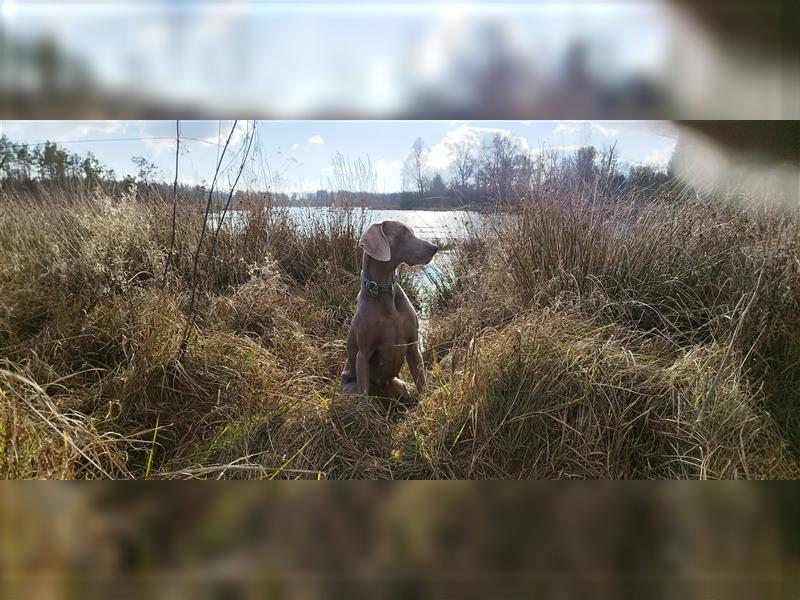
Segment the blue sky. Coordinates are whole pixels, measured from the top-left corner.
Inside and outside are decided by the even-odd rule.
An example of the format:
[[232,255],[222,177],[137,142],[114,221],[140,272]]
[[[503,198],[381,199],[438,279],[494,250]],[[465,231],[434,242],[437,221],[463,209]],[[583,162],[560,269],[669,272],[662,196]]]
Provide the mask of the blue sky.
[[[401,166],[415,138],[420,136],[431,149],[430,160],[433,170],[447,171],[453,144],[465,141],[475,144],[498,132],[508,136],[521,148],[534,153],[543,149],[561,149],[568,152],[579,146],[590,144],[602,149],[616,143],[616,153],[623,163],[665,167],[677,139],[677,131],[669,122],[635,121],[257,121],[256,128],[263,159],[256,171],[262,183],[266,177],[275,191],[308,191],[328,187],[331,161],[337,152],[349,159],[369,159],[376,174],[378,192],[398,191],[402,188]],[[55,141],[82,155],[89,151],[119,174],[136,174],[131,156],[144,156],[158,166],[164,179],[171,181],[174,176],[175,121],[0,121],[0,132],[17,142],[36,143]],[[233,121],[181,121],[182,147],[178,179],[187,184],[206,182],[213,174],[218,152],[218,142],[224,143]],[[241,120],[232,142],[240,142],[247,122]]]

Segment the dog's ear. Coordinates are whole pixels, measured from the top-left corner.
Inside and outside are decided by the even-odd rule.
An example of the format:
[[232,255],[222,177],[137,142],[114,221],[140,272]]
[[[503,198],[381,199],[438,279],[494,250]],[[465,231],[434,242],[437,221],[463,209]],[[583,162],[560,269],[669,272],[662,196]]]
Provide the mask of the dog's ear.
[[390,244],[383,230],[383,223],[374,223],[364,233],[359,241],[359,246],[363,248],[368,255],[376,260],[385,262],[391,260],[391,251]]

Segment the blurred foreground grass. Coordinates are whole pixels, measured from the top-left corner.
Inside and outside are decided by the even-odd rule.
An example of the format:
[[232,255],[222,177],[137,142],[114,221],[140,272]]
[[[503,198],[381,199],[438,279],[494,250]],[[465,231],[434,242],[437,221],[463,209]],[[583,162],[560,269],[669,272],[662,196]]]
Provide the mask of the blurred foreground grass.
[[252,484],[171,484],[159,487],[157,495],[145,484],[16,484],[0,490],[0,593],[5,598],[250,598],[286,595],[305,598],[338,597],[400,598],[635,597],[672,599],[735,598],[795,598],[800,554],[798,498],[796,488],[785,485],[722,482],[700,486],[684,482],[610,483],[415,482],[388,484],[361,482]]

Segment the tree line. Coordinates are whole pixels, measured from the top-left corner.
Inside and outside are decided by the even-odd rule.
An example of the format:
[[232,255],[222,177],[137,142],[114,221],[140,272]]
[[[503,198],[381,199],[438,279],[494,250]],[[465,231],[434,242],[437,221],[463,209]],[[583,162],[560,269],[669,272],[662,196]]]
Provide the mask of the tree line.
[[[333,158],[329,188],[309,193],[270,193],[270,201],[276,205],[328,206],[346,203],[378,208],[421,209],[444,209],[462,207],[484,208],[500,205],[512,205],[537,185],[560,184],[568,180],[590,186],[600,181],[611,189],[620,189],[626,186],[654,187],[670,183],[674,178],[672,162],[665,172],[646,165],[627,165],[617,158],[614,147],[599,150],[591,145],[580,147],[570,154],[554,151],[531,152],[521,146],[509,135],[498,132],[479,145],[467,141],[449,146],[450,165],[443,172],[432,167],[431,150],[420,137],[414,141],[402,166],[403,191],[388,193],[375,193],[376,175],[369,159],[350,161],[338,154]],[[3,134],[0,138],[0,181],[5,185],[20,185],[80,183],[112,190],[138,188],[140,192],[150,190],[169,198],[170,190],[156,164],[141,156],[131,157],[137,174],[118,177],[114,170],[106,167],[90,152],[80,155],[49,141],[42,144],[16,143]],[[204,186],[181,186],[180,197],[187,201],[203,195]],[[239,198],[264,196],[264,192],[241,192],[235,194]]]
[[627,164],[617,157],[614,146],[602,150],[590,145],[579,147],[571,153],[544,150],[532,152],[522,147],[509,134],[497,133],[477,145],[468,140],[449,146],[450,165],[443,173],[431,167],[431,150],[420,137],[415,140],[403,165],[402,174],[406,205],[423,206],[433,199],[449,199],[449,204],[482,205],[489,203],[500,205],[511,205],[527,194],[534,184],[543,184],[578,180],[582,184],[593,185],[600,181],[611,189],[620,189],[627,186],[652,187],[667,185],[675,180],[674,155],[665,171],[646,164]]
[[5,134],[0,139],[0,178],[4,181],[26,182],[35,180],[53,182],[65,181],[69,179],[81,179],[92,182],[115,177],[113,171],[107,170],[91,152],[83,156],[70,152],[51,142],[33,145],[12,142]]
[[90,184],[110,183],[155,183],[159,173],[157,166],[142,156],[134,156],[131,160],[137,170],[137,175],[127,175],[120,179],[113,169],[108,168],[98,160],[91,151],[83,155],[68,150],[53,142],[47,141],[41,144],[30,144],[14,142],[4,134],[0,138],[0,182],[22,184],[35,182],[48,183],[60,183],[80,181]]

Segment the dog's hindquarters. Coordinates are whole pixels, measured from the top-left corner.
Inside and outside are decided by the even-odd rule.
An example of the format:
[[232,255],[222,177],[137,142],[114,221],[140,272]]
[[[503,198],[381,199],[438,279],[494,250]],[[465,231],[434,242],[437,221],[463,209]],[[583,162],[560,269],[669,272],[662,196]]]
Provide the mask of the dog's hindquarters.
[[356,338],[355,327],[351,324],[348,334],[346,349],[347,357],[345,367],[341,375],[341,393],[348,394],[354,395],[359,393],[356,372],[355,360],[358,350]]

